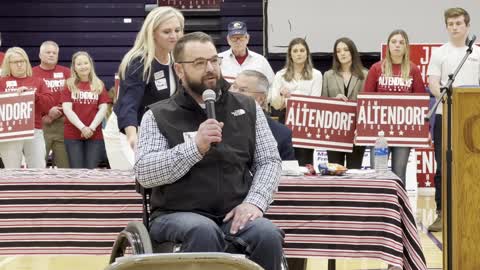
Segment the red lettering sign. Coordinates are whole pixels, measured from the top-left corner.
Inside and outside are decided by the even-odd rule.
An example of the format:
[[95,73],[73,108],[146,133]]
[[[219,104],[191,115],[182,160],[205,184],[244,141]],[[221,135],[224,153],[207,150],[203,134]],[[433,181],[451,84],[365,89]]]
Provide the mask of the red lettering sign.
[[317,148],[328,150],[347,152],[352,152],[355,126],[356,119],[355,118],[357,103],[352,101],[347,102],[337,99],[322,97],[317,97],[298,95],[293,95],[287,101],[286,121],[285,123],[292,131],[292,142],[295,147],[316,149]]
[[33,90],[18,95],[15,91],[15,93],[0,94],[0,142],[12,141],[16,140],[29,139],[33,138],[34,132],[34,102],[35,98]]
[[422,147],[428,147],[430,142],[428,135],[429,133],[429,125],[425,118],[428,113],[430,96],[428,94],[408,93],[376,93],[372,94],[358,94],[357,121],[357,135],[354,143],[361,145],[373,145],[378,136],[378,132],[384,130],[389,146]]
[[430,148],[415,149],[417,165],[417,173],[416,171],[418,187],[434,187],[434,179],[436,168],[436,164],[434,155],[434,151],[433,147],[428,147]]

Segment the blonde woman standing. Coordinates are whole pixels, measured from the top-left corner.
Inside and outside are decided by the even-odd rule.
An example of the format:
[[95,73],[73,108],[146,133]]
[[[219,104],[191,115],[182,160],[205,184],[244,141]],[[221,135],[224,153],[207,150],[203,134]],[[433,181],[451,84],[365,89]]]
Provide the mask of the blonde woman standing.
[[145,111],[147,106],[156,102],[170,97],[176,90],[177,80],[173,68],[173,59],[170,53],[178,40],[183,35],[184,25],[184,18],[180,11],[171,7],[157,7],[148,14],[137,36],[133,47],[124,57],[119,67],[120,87],[118,100],[114,107],[114,111],[118,119],[118,127],[120,131],[126,134],[128,143],[131,148],[135,149],[137,141],[138,126]]
[[[420,71],[416,65],[410,62],[409,55],[410,52],[408,34],[403,30],[394,30],[389,34],[387,42],[386,58],[374,64],[369,71],[365,84],[364,92],[379,92],[402,93],[425,93],[426,91]],[[406,170],[410,149],[409,147],[389,147],[389,150],[392,154],[392,170],[402,181],[405,186]],[[371,166],[374,167],[374,155],[371,155]]]
[[46,152],[41,120],[43,115],[47,114],[49,110],[58,100],[51,93],[43,81],[32,76],[32,68],[27,54],[22,48],[16,47],[12,47],[7,50],[2,66],[0,82],[0,93],[18,92],[31,91],[35,91],[34,132],[33,139],[10,141],[0,143],[0,155],[6,168],[20,168],[23,154],[25,157],[26,164],[28,168],[45,168],[46,164],[45,158]]
[[71,72],[71,76],[66,82],[66,89],[61,92],[61,97],[62,107],[66,118],[64,126],[64,139],[70,166],[72,168],[86,168],[91,169],[96,168],[102,157],[104,146],[101,124],[105,117],[108,105],[111,101],[103,83],[97,76],[94,69],[93,61],[89,54],[85,52],[77,52],[72,56]]

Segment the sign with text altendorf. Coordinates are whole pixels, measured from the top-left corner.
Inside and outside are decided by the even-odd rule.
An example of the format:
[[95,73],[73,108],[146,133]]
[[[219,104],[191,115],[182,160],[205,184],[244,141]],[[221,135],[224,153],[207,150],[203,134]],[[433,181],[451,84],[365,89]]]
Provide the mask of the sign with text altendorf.
[[357,103],[352,101],[344,101],[337,99],[322,97],[317,97],[298,95],[292,95],[287,101],[286,121],[285,123],[292,131],[292,138],[293,146],[302,148],[321,149],[345,152],[352,152],[355,127],[355,116]]
[[0,142],[12,141],[16,140],[29,139],[33,138],[34,132],[34,109],[35,91],[29,91],[21,94],[13,93],[0,94]]
[[364,93],[358,95],[357,120],[356,128],[357,132],[355,143],[359,145],[366,145],[370,146],[374,145],[376,139],[379,131],[384,131],[389,146],[420,147],[429,147],[430,143],[429,136],[429,125],[425,118],[428,113],[430,96],[428,94],[412,93]]

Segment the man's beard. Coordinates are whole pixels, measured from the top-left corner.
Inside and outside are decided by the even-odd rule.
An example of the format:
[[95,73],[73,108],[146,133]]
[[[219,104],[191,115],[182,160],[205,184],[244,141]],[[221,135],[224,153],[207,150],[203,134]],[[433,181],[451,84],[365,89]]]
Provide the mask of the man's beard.
[[212,76],[212,74],[208,74],[203,77],[200,81],[195,81],[191,80],[187,74],[185,74],[185,78],[184,80],[185,86],[191,90],[191,91],[200,96],[202,96],[203,92],[207,89],[211,89],[218,93],[217,88],[219,85],[219,79],[218,77],[213,85],[207,85],[203,82],[206,77],[208,77]]

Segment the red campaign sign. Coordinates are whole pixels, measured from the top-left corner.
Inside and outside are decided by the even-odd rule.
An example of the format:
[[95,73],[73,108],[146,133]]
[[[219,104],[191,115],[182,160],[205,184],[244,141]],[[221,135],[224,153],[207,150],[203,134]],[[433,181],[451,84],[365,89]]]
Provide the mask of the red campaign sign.
[[357,103],[353,101],[344,101],[337,99],[322,97],[317,97],[298,95],[293,95],[287,101],[286,121],[285,123],[292,131],[292,138],[293,146],[302,148],[321,149],[345,152],[352,152],[356,118],[355,120]]
[[34,132],[34,105],[35,95],[34,91],[29,91],[18,95],[15,91],[15,93],[0,94],[0,142],[28,139],[33,138]]
[[396,146],[415,147],[420,148],[429,146],[430,141],[428,137],[429,131],[429,125],[425,118],[429,110],[429,102],[430,98],[428,94],[412,93],[375,93],[369,94],[366,93],[358,95],[357,120],[357,135],[355,140],[355,144],[373,146],[378,135],[378,132],[384,130],[389,146]]
[[417,164],[417,171],[416,173],[417,177],[417,181],[418,187],[434,187],[434,177],[436,169],[436,164],[434,155],[434,151],[433,147],[428,147],[430,148],[415,149],[416,158]]

